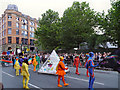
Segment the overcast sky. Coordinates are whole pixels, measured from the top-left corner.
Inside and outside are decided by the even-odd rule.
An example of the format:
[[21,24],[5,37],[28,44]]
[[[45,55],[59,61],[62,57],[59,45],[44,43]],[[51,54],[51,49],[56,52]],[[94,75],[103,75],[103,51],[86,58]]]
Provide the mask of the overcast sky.
[[3,14],[5,10],[6,9],[8,4],[14,4],[18,6],[18,11],[22,12],[22,13],[30,16],[34,18],[39,19],[37,18],[42,16],[40,15],[44,13],[49,9],[51,9],[59,13],[59,16],[62,17],[63,13],[67,8],[72,6],[73,2],[76,1],[82,2],[84,1],[88,2],[91,8],[92,9],[93,9],[98,12],[102,12],[104,10],[106,14],[107,12],[107,10],[111,8],[110,0],[0,0],[0,17],[2,13]]

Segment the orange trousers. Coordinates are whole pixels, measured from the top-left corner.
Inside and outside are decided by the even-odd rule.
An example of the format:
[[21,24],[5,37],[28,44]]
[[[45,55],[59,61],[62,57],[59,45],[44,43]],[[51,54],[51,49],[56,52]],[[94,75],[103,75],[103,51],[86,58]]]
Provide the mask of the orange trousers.
[[62,76],[62,80],[65,85],[65,83],[64,74],[63,76],[59,75],[58,76],[58,84],[60,84],[60,79]]
[[36,66],[35,64],[33,71],[36,71]]

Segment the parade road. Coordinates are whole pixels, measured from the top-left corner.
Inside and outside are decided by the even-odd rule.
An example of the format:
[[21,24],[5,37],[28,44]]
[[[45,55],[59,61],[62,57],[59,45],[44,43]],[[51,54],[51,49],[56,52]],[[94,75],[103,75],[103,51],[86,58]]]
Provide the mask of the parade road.
[[[30,80],[28,86],[31,88],[42,89],[40,90],[48,89],[52,88],[59,89],[59,87],[57,87],[57,75],[56,75],[40,74],[42,73],[38,74],[37,72],[33,72],[33,66],[31,65],[29,66]],[[94,88],[107,88],[105,89],[110,88],[117,89],[119,85],[118,84],[118,72],[113,71],[109,71],[97,70],[95,68],[95,77]],[[69,67],[70,71],[70,72],[65,75],[65,80],[68,84],[69,82],[69,86],[65,87],[64,86],[62,82],[62,81],[61,79],[61,84],[63,87],[61,88],[72,88],[76,89],[83,88],[81,89],[85,88],[88,88],[89,78],[90,77],[86,77],[86,69],[84,68],[79,68],[80,75],[76,75],[75,72],[75,67]],[[15,71],[12,66],[8,66],[10,67],[2,67],[2,82],[4,86],[4,88],[22,88],[22,77],[21,75],[17,76],[15,75]]]

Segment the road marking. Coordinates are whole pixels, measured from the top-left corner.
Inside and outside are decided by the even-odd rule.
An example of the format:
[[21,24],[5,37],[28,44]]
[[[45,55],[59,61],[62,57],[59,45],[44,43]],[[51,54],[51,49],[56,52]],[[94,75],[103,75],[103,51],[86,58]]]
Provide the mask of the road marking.
[[37,88],[41,90],[44,90],[39,87],[30,83],[27,84],[35,88]]
[[[65,76],[65,77],[73,79],[79,80],[87,82],[89,82],[89,80],[82,79],[69,76]],[[97,84],[104,85],[104,83],[96,82],[93,83]]]
[[[44,90],[39,87],[30,83],[27,84],[35,88],[39,88],[40,90]],[[1,72],[9,76],[14,77],[16,77],[12,75],[3,71]]]
[[1,72],[8,75],[9,76],[14,77],[16,77],[12,75],[3,71]]
[[34,69],[30,68],[28,69],[32,70]]

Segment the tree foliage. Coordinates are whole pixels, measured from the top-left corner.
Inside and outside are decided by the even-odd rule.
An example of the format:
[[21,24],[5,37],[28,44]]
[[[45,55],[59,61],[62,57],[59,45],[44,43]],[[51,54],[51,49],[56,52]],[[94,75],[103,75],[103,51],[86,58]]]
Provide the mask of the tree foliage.
[[[39,48],[39,46],[42,46],[42,49],[47,50],[51,50],[61,48],[61,49],[70,50],[74,48],[78,48],[81,43],[86,42],[88,46],[89,49],[92,49],[98,47],[100,44],[104,46],[106,45],[106,42],[110,42],[116,44],[118,44],[118,47],[120,47],[120,6],[120,0],[116,1],[114,1],[111,3],[112,7],[113,8],[109,9],[108,13],[106,16],[104,10],[102,13],[96,12],[92,9],[89,7],[89,3],[83,2],[81,3],[77,2],[73,2],[73,5],[65,10],[63,14],[63,17],[59,18],[59,16],[58,12],[56,12],[50,9],[44,13],[42,14],[42,18],[39,19],[39,26],[35,32],[35,36],[37,40],[35,42]],[[95,29],[96,27],[104,33],[100,35],[96,34]]]
[[113,1],[111,5],[112,5],[112,7],[110,10],[109,8],[108,15],[106,16],[107,22],[108,25],[106,26],[110,28],[108,29],[106,29],[106,33],[110,36],[113,42],[113,43],[118,45],[119,48],[120,46],[120,0],[115,1],[117,2]]
[[49,10],[42,14],[42,19],[39,20],[39,26],[35,32],[35,36],[38,40],[35,42],[40,44],[38,45],[41,45],[44,50],[51,50],[55,48],[59,45],[59,39],[58,34],[59,36],[59,32],[60,28],[59,30],[60,26],[59,27],[60,24],[59,23],[60,21],[58,12],[52,11],[54,10],[49,9]]
[[120,0],[116,1],[117,2],[113,1],[111,2],[112,8],[111,7],[108,11],[108,13],[106,16],[103,11],[102,15],[100,15],[99,22],[100,20],[100,25],[101,27],[104,31],[103,37],[105,37],[103,41],[105,43],[106,42],[110,42],[114,45],[117,44],[119,48],[120,46],[120,35],[119,37],[120,33]]
[[[94,33],[94,29],[92,28],[96,26],[96,19],[95,12],[91,9],[90,8],[88,3],[84,2],[80,3],[78,2],[74,2],[72,6],[73,7],[70,7],[64,11],[63,17],[62,20],[62,28],[63,26],[62,34],[62,38],[64,38],[63,45],[66,49],[66,47],[69,49],[77,47],[78,48],[80,44],[80,43],[85,42],[89,42],[89,39],[93,40],[91,38],[92,33],[93,35]],[[93,45],[94,47],[94,44]]]

